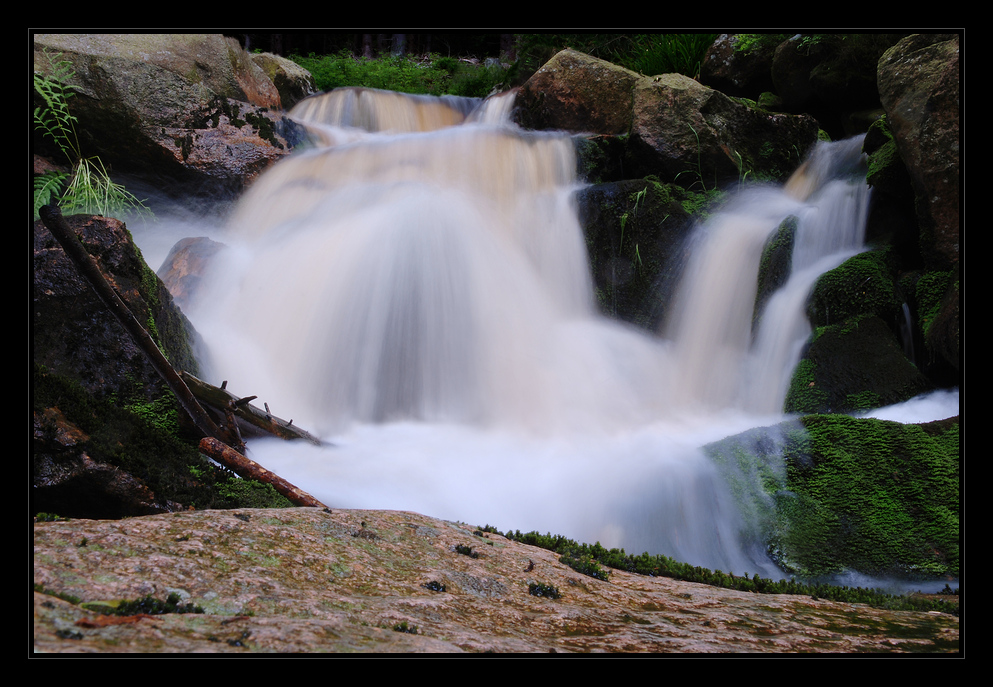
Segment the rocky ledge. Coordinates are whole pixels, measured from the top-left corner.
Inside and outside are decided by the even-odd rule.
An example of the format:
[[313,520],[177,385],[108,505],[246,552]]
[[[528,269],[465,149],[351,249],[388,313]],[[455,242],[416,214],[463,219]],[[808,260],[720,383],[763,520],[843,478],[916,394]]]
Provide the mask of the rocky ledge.
[[[805,596],[748,593],[612,570],[608,581],[587,577],[560,563],[556,554],[465,525],[406,512],[294,508],[193,511],[124,519],[39,522],[34,524],[34,650],[39,653],[273,653],[277,652],[382,653],[592,653],[959,652],[959,618],[947,614],[884,610],[858,604],[832,602]],[[204,612],[106,616],[92,609],[95,603],[151,597],[164,600],[171,595]]]

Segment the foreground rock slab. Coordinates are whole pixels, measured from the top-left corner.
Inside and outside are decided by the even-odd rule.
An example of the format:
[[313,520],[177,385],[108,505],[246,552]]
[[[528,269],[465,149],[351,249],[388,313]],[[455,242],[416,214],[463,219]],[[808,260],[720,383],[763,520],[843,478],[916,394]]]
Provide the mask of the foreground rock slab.
[[[192,511],[118,520],[80,520],[34,524],[34,588],[72,596],[86,602],[153,597],[164,600],[171,592],[204,609],[205,613],[132,616],[109,625],[102,615],[47,593],[34,593],[34,650],[39,653],[272,653],[276,652],[385,653],[527,652],[730,653],[791,652],[959,652],[959,618],[943,614],[889,611],[798,596],[756,594],[612,571],[608,582],[585,576],[558,562],[555,553],[510,541],[472,526],[399,511],[295,509]],[[530,594],[531,582],[558,589],[559,599]]]

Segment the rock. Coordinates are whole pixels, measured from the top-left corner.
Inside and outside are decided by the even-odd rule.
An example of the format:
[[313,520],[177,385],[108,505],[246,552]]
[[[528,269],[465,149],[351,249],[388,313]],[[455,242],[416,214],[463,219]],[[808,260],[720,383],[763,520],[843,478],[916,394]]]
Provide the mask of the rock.
[[[275,85],[234,40],[218,35],[176,34],[35,34],[34,39],[34,70],[49,74],[52,59],[69,61],[75,74],[70,84],[76,91],[70,102],[82,146],[119,171],[157,180],[161,191],[171,187],[175,194],[235,193],[268,166],[289,151],[292,125],[283,119],[280,97]],[[36,135],[37,150],[58,156],[46,142]]]
[[888,124],[911,179],[916,198],[916,207],[927,266],[931,269],[946,269],[959,263],[960,221],[960,81],[959,40],[957,35],[924,34],[909,36],[888,50],[879,61],[878,77],[880,98],[886,113]]
[[[189,429],[170,388],[147,359],[141,348],[101,301],[41,221],[33,225],[34,238],[32,312],[32,507],[85,517],[121,517],[174,510],[180,506],[149,487],[149,482],[174,484],[191,480],[185,463],[175,470],[180,477],[168,476],[173,454],[184,460],[196,460],[197,453],[174,445],[177,435]],[[176,307],[164,285],[145,264],[124,224],[116,219],[77,214],[65,218],[137,321],[142,323],[175,368],[196,374],[199,368],[193,353],[199,339],[191,324]]]
[[561,51],[522,86],[517,96],[519,123],[532,129],[557,129],[598,136],[629,136],[624,150],[624,173],[627,179],[657,174],[662,180],[708,191],[747,176],[759,179],[783,179],[793,171],[817,138],[817,124],[810,116],[770,113],[729,97],[678,73],[647,77],[572,50]]
[[822,327],[815,331],[794,373],[784,407],[785,413],[844,413],[881,407],[905,401],[932,389],[932,384],[905,355],[902,345],[887,324],[876,315],[856,316],[839,324]]
[[271,53],[252,53],[251,58],[273,83],[279,93],[282,109],[288,112],[299,102],[317,92],[313,76],[293,61]]
[[757,49],[744,51],[740,49],[741,39],[738,34],[721,34],[710,48],[701,65],[700,82],[707,86],[731,96],[747,97],[758,100],[761,94],[773,90],[773,84],[771,71],[773,54],[772,49]]
[[[104,395],[128,396],[136,382],[143,390],[142,395],[148,403],[167,392],[167,387],[117,320],[103,305],[43,223],[34,222],[32,327],[33,331],[33,361],[51,371],[77,379],[89,391]],[[176,307],[168,290],[145,263],[124,223],[116,219],[85,215],[73,215],[65,218],[137,320],[145,326],[175,368],[197,374],[199,370],[194,354],[198,339],[192,325]]]
[[192,237],[179,240],[171,250],[157,273],[179,306],[186,309],[193,304],[203,277],[208,274],[211,260],[223,249],[224,245],[205,237]]
[[828,575],[845,571],[877,576],[940,578],[960,575],[960,485],[961,464],[958,416],[918,425],[836,414],[814,414],[788,419],[770,427],[755,428],[708,445],[703,449],[735,487],[733,492],[747,523],[780,566],[798,575]]
[[907,37],[888,50],[879,61],[879,90],[889,129],[911,181],[915,200],[914,205],[919,231],[920,256],[926,271],[951,275],[947,291],[941,295],[942,305],[937,313],[928,313],[929,321],[922,324],[929,349],[955,370],[960,370],[960,322],[959,305],[961,298],[960,243],[961,239],[960,62],[959,36],[944,34],[916,34]]
[[653,330],[663,321],[679,269],[682,247],[692,226],[690,215],[682,204],[693,194],[677,185],[642,179],[596,184],[577,192],[579,218],[586,240],[600,313]]
[[623,135],[630,131],[632,118],[631,94],[636,83],[644,77],[630,70],[573,50],[563,50],[541,67],[520,89],[517,96],[518,120],[521,126],[535,130],[557,129],[589,134]]
[[[559,561],[556,554],[462,524],[401,511],[359,511],[296,508],[284,509],[185,512],[115,521],[36,522],[34,526],[34,588],[92,603],[175,595],[182,603],[198,606],[205,612],[112,618],[50,594],[34,593],[34,651],[41,653],[599,653],[950,652],[959,651],[959,618],[948,614],[885,610],[800,596],[743,592],[611,570],[607,581],[583,575]],[[531,583],[559,590],[558,599],[529,593]]]

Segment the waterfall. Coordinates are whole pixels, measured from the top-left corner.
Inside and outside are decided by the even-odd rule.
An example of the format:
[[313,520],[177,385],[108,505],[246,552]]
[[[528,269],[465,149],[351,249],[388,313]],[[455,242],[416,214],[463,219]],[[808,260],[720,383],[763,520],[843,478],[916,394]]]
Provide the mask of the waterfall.
[[[748,527],[701,445],[778,418],[788,376],[806,332],[801,305],[815,276],[860,248],[866,198],[843,173],[859,158],[857,141],[819,148],[788,186],[746,189],[699,229],[671,322],[658,334],[619,324],[596,313],[585,243],[573,202],[578,184],[573,140],[562,133],[523,132],[509,122],[512,94],[481,101],[412,97],[368,89],[345,89],[305,101],[289,114],[311,130],[315,145],[280,162],[252,186],[231,218],[227,252],[214,266],[204,299],[189,314],[211,349],[211,380],[227,379],[234,393],[253,394],[335,444],[327,449],[262,439],[249,444],[254,459],[334,507],[406,509],[509,529],[552,531],[584,541],[673,556],[700,566],[773,575],[776,568],[739,536]],[[784,217],[799,217],[792,278],[765,310],[760,331],[752,333],[757,274],[763,247]]]

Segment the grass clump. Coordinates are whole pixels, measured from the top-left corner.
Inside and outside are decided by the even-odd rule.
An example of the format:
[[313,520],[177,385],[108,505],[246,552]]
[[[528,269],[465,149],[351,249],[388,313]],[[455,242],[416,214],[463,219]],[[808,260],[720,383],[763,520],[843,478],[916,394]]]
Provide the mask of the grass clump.
[[56,144],[71,166],[71,172],[55,170],[39,175],[34,179],[33,200],[33,219],[39,219],[39,210],[43,205],[58,203],[66,214],[81,213],[109,216],[129,211],[142,215],[151,214],[145,204],[120,185],[113,182],[105,166],[98,156],[83,156],[74,124],[79,120],[69,111],[69,100],[75,94],[69,83],[75,74],[69,61],[58,59],[60,54],[51,54],[45,51],[49,70],[47,74],[35,72],[33,81],[34,89],[42,104],[34,109],[33,116],[35,127]]
[[598,543],[594,545],[581,544],[560,535],[542,534],[536,532],[522,533],[518,530],[504,534],[508,539],[550,550],[578,560],[586,556],[606,567],[642,575],[665,577],[743,591],[773,594],[781,593],[806,595],[821,599],[863,604],[894,610],[937,611],[959,615],[959,608],[957,602],[891,594],[875,589],[832,585],[825,583],[804,583],[793,578],[775,581],[755,574],[750,577],[747,572],[742,575],[717,571],[677,561],[665,555],[644,553],[637,555],[628,554],[622,549],[606,549]]

